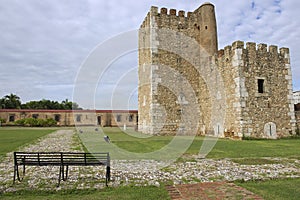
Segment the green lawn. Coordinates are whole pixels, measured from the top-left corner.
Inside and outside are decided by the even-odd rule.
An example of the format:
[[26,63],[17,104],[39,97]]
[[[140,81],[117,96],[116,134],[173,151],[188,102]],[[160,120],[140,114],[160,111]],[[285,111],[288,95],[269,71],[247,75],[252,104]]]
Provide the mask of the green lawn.
[[[254,140],[236,141],[225,139],[218,139],[218,140],[212,151],[208,154],[207,158],[233,158],[237,162],[245,164],[262,164],[275,162],[262,157],[287,157],[300,159],[300,139],[268,140]],[[0,194],[0,199],[81,199],[79,200],[89,199],[170,199],[164,186],[158,187],[149,186],[145,187],[123,187],[111,188],[111,187],[100,190],[65,190],[48,192],[39,190],[28,190],[24,187],[24,191],[20,191],[16,193],[12,193]],[[91,145],[99,146],[98,141],[103,141],[103,135],[109,135],[112,143],[120,148],[133,152],[151,152],[159,149],[170,143],[173,137],[169,136],[155,136],[149,137],[133,131],[129,131],[126,135],[116,128],[104,128],[104,134],[91,128],[82,128],[83,133],[79,133],[81,139],[86,139]],[[297,199],[300,193],[300,178],[296,179],[291,179],[249,182],[241,183],[237,182],[237,184],[250,190],[266,199]],[[34,142],[38,138],[43,136],[51,132],[56,129],[15,128],[6,128],[0,127],[0,156],[4,155],[8,152],[12,151],[23,145]],[[205,137],[196,137],[188,149],[184,154],[198,154]],[[182,136],[182,140],[186,140],[187,137]]]
[[0,127],[0,158],[4,156],[7,153],[16,150],[18,147],[31,143],[37,139],[54,131],[54,129],[50,129],[32,128],[14,128]]
[[8,193],[1,196],[0,193],[0,199],[15,200],[15,199],[36,200],[49,200],[53,199],[76,200],[109,200],[138,200],[142,199],[153,200],[166,200],[170,199],[167,191],[162,187],[149,186],[145,187],[138,187],[122,186],[124,187],[113,188],[109,187],[101,190],[74,190],[53,192],[53,191],[49,192],[43,191],[22,191],[14,193]]
[[[208,154],[208,158],[237,158],[260,157],[289,157],[300,158],[300,139],[295,139],[273,140],[249,140],[237,141],[225,139],[219,139],[213,150]],[[196,153],[192,146],[189,150],[189,153]],[[198,144],[198,141],[194,142]]]
[[[222,139],[218,139],[216,144],[212,150],[207,156],[207,158],[246,158],[269,157],[285,157],[296,158],[300,159],[300,139],[292,139],[270,140],[241,140],[243,141],[236,140]],[[133,131],[129,132],[129,134],[125,134],[121,132],[118,128],[104,128],[105,134],[109,136],[112,143],[125,150],[132,152],[149,152],[160,149],[169,143],[173,138],[172,136],[154,136],[146,138],[145,139],[145,135],[142,135]],[[198,154],[204,139],[204,137],[195,137],[191,145],[186,152],[186,154]],[[89,142],[90,146],[94,142],[96,147],[98,141],[94,138],[100,138],[99,140],[102,140],[98,134],[87,131],[84,133],[84,137],[90,137]],[[181,136],[183,141],[188,137],[182,136]],[[136,137],[130,136],[132,135]]]
[[284,199],[293,200],[298,200],[300,197],[300,178],[296,178],[298,179],[281,179],[277,180],[259,181],[253,181],[241,183],[237,182],[236,184],[237,184],[263,197],[264,199],[269,200],[280,200]]

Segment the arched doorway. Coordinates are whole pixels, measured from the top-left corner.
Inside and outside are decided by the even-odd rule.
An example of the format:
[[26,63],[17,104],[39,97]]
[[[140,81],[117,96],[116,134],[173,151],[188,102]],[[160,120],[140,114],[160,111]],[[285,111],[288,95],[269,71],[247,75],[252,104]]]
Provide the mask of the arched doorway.
[[265,124],[264,127],[264,133],[265,137],[270,138],[276,139],[277,137],[276,128],[276,124],[272,122],[269,122]]

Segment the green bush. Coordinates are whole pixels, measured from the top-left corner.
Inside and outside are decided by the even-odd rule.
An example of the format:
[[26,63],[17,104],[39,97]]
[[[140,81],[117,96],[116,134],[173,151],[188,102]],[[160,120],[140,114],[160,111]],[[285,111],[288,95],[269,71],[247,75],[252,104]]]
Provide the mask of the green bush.
[[52,118],[46,119],[42,119],[28,118],[24,118],[26,119],[21,119],[16,121],[15,124],[20,126],[37,127],[45,127],[54,126],[58,123],[53,119]]
[[6,123],[6,120],[1,118],[0,117],[0,121],[1,125],[2,123]]
[[45,120],[45,125],[49,127],[50,126],[56,126],[57,124],[56,120],[52,119],[53,118],[49,118]]
[[15,121],[15,125],[24,126],[25,122],[25,119],[22,119]]
[[38,126],[38,120],[34,118],[26,118],[24,124],[24,126],[30,126],[34,127]]

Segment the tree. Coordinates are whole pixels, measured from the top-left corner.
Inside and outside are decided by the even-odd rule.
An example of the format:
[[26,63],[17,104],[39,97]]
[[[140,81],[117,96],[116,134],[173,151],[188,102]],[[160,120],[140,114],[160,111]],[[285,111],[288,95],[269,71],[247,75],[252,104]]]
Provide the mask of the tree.
[[5,105],[4,98],[1,98],[0,101],[0,109],[4,109],[5,107]]
[[1,107],[7,109],[19,109],[21,108],[21,104],[20,97],[16,95],[11,93],[12,94],[4,96],[1,100]]
[[81,109],[77,103],[70,101],[67,99],[63,101],[60,103],[57,101],[53,101],[45,99],[43,99],[38,101],[34,101],[26,102],[25,104],[21,104],[20,98],[16,95],[12,94],[8,95],[7,95],[0,99],[0,109],[40,109],[59,110],[73,110],[71,109],[77,110],[81,110]]

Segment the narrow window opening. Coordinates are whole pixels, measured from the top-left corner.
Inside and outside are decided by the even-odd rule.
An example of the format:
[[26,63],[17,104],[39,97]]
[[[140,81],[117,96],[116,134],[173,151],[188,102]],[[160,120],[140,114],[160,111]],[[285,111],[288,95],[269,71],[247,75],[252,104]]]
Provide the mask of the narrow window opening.
[[131,122],[133,121],[133,117],[135,117],[131,114],[132,115],[129,115],[128,121]]
[[208,26],[205,26],[206,31],[208,28]]
[[81,122],[81,115],[76,115],[76,120],[77,122]]
[[98,125],[101,125],[101,116],[98,116],[97,119]]
[[264,79],[258,79],[258,83],[257,81],[258,85],[258,93],[264,93]]
[[54,116],[55,121],[58,122],[60,121],[60,116],[61,115],[57,114]]
[[14,122],[15,120],[15,115],[10,115],[9,118],[9,122]]
[[32,118],[37,119],[39,115],[37,114],[32,114]]
[[121,122],[121,115],[117,115],[117,122]]

